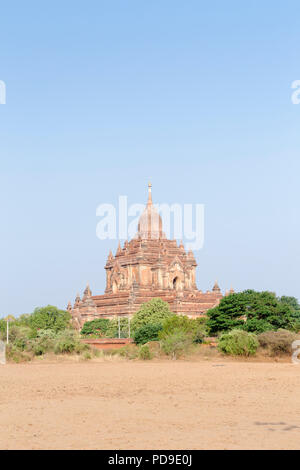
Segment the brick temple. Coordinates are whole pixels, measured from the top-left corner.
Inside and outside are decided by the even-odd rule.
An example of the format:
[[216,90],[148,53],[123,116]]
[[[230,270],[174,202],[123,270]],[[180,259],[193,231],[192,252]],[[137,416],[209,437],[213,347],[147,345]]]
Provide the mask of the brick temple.
[[152,203],[151,184],[148,184],[148,201],[146,207],[139,220],[137,235],[130,241],[125,241],[123,249],[119,243],[115,257],[110,250],[105,268],[106,272],[106,288],[104,294],[93,296],[88,284],[81,299],[78,293],[73,308],[70,301],[67,308],[72,315],[74,325],[80,328],[87,321],[99,318],[112,318],[116,316],[131,316],[138,310],[141,304],[153,298],[158,297],[169,303],[171,309],[174,313],[187,315],[192,318],[204,315],[207,310],[217,305],[222,297],[217,281],[211,291],[203,292],[197,289],[195,278],[197,264],[192,251],[186,252],[182,243],[178,245],[176,241],[167,239],[163,231],[162,220]]

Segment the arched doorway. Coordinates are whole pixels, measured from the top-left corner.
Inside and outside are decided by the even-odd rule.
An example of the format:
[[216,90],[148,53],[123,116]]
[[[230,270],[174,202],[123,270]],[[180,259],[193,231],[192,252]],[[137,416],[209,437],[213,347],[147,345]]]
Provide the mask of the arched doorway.
[[179,286],[179,280],[177,275],[173,280],[173,289],[178,290]]

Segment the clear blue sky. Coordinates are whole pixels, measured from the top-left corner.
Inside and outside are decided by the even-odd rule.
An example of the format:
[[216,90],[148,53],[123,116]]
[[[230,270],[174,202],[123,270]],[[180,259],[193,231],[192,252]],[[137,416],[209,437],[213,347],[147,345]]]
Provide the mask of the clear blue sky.
[[222,288],[270,290],[300,298],[299,276],[300,256],[299,178],[300,106],[291,104],[291,83],[300,78],[300,54],[299,1],[199,1],[155,0],[59,1],[43,2],[30,0],[1,3],[0,54],[0,77],[7,85],[7,105],[0,105],[1,209],[0,315],[30,312],[37,306],[52,304],[64,307],[89,281],[94,295],[103,292],[105,285],[104,266],[109,249],[116,250],[117,241],[101,241],[96,238],[96,207],[103,202],[117,203],[118,195],[128,195],[130,203],[145,201],[147,180],[152,180],[154,202],[205,203],[205,243],[203,249],[195,253],[198,264],[198,287],[206,291],[217,278]]

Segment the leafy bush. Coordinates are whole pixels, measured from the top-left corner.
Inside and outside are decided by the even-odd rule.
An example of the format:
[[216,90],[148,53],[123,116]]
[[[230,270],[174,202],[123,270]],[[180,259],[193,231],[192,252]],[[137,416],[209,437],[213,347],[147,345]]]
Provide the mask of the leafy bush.
[[192,342],[197,343],[202,343],[206,332],[206,319],[203,318],[191,319],[186,316],[182,315],[175,315],[168,318],[163,322],[162,329],[159,333],[159,339],[162,339],[168,336],[174,332],[180,330],[186,333],[190,334]]
[[292,346],[291,348],[292,343],[296,338],[295,334],[289,331],[281,329],[277,331],[269,331],[262,333],[258,336],[259,345],[263,348],[268,350],[271,355],[290,354],[292,353]]
[[9,342],[13,344],[15,347],[21,351],[23,351],[27,348],[27,344],[31,336],[31,329],[23,326],[19,327],[14,324],[13,324],[9,326]]
[[50,330],[38,330],[37,335],[38,336],[27,343],[27,349],[31,351],[37,356],[45,354],[47,352],[53,351],[53,350],[55,346],[55,342],[56,336],[54,331]]
[[[65,353],[74,353],[81,354],[90,350],[90,345],[80,342],[80,336],[76,331],[71,329],[68,312],[60,311],[54,307],[49,306],[43,309],[36,309],[33,315],[23,315],[17,319],[11,319],[9,326],[9,341],[7,358],[16,362],[32,359],[35,356],[40,356],[48,352]],[[6,320],[0,320],[0,339],[6,340]],[[61,329],[63,325],[67,325],[65,329]],[[39,328],[44,324],[46,328]]]
[[140,309],[135,313],[131,321],[131,330],[134,332],[143,326],[150,324],[155,324],[162,323],[166,319],[170,317],[175,315],[171,311],[168,303],[159,298],[154,298],[149,301],[141,305]]
[[60,354],[77,352],[79,347],[80,350],[80,340],[77,334],[77,333],[72,330],[64,330],[59,333],[55,342],[54,351],[56,354]]
[[149,360],[152,359],[152,355],[148,345],[147,345],[143,344],[145,345],[140,346],[138,354],[139,359],[145,360]]
[[81,331],[81,335],[85,336],[89,336],[93,335],[97,337],[100,337],[105,336],[110,324],[110,319],[101,318],[100,319],[96,319],[91,321],[85,322]]
[[137,329],[134,333],[134,340],[136,344],[138,344],[142,345],[150,341],[154,341],[158,340],[158,335],[159,333],[162,329],[162,325],[161,323],[157,323],[155,324],[148,324],[141,327]]
[[256,335],[242,330],[237,329],[231,331],[227,333],[222,334],[219,340],[218,349],[222,352],[232,355],[241,355],[246,356],[255,355],[256,351],[259,344]]
[[40,329],[49,329],[57,332],[71,327],[71,317],[70,313],[64,310],[60,310],[54,306],[49,305],[41,308],[36,308],[33,313],[30,317],[30,327],[36,331]]
[[174,330],[171,334],[163,336],[160,341],[161,347],[165,354],[170,356],[174,359],[176,359],[183,354],[188,352],[190,347],[192,344],[192,338],[190,333],[185,332],[180,329]]

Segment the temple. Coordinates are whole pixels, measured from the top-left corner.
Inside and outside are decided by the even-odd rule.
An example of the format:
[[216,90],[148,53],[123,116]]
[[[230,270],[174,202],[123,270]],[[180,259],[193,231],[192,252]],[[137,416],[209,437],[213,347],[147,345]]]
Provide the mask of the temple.
[[182,243],[178,246],[176,240],[168,240],[163,232],[162,221],[152,202],[151,184],[148,184],[148,201],[146,207],[139,220],[137,235],[130,241],[125,241],[123,249],[119,243],[115,257],[110,250],[105,268],[106,272],[106,288],[104,294],[93,296],[88,284],[81,299],[78,293],[73,308],[70,301],[67,308],[71,313],[74,325],[79,329],[87,321],[99,318],[112,318],[116,316],[132,316],[139,308],[142,303],[158,297],[169,303],[171,310],[177,314],[183,314],[193,318],[204,315],[207,310],[217,305],[222,297],[217,281],[214,285],[212,291],[203,292],[197,289],[195,278],[197,265],[192,251],[186,252]]

